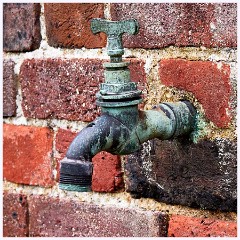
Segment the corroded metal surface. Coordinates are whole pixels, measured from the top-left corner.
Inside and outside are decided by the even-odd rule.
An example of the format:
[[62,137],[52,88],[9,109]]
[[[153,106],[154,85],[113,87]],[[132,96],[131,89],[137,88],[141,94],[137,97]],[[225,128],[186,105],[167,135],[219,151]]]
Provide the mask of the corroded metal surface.
[[[122,62],[123,47],[121,38],[123,33],[136,34],[138,30],[138,23],[134,20],[129,20],[116,22],[98,19],[93,19],[91,23],[93,33],[104,32],[108,35],[108,51],[111,61],[110,63],[104,63],[105,71],[105,83],[101,83],[100,90],[97,94],[97,104],[101,107],[102,115],[91,123],[78,134],[71,144],[65,158],[61,163],[60,178],[60,188],[67,190],[84,191],[89,190],[91,183],[90,179],[92,172],[88,170],[88,173],[84,170],[87,165],[90,170],[92,157],[101,151],[106,151],[118,155],[126,155],[138,151],[142,143],[154,138],[165,139],[169,139],[188,134],[193,130],[196,112],[191,103],[184,101],[173,103],[162,103],[153,110],[143,111],[138,110],[138,105],[142,100],[141,95],[141,91],[137,89],[137,84],[131,81],[128,66],[129,62]],[[74,170],[69,172],[69,169]]]
[[101,32],[103,32],[107,34],[107,52],[111,59],[111,62],[121,62],[121,57],[124,53],[124,51],[122,41],[122,36],[125,32],[126,33],[133,35],[137,34],[139,28],[138,23],[135,19],[119,21],[112,21],[101,19],[92,19],[91,24],[91,28],[93,33],[95,34]]
[[100,19],[92,19],[91,24],[91,29],[94,34],[101,32],[106,33],[107,37],[107,53],[110,57],[110,63],[108,62],[103,64],[105,71],[104,70],[105,83],[100,84],[100,90],[97,94],[97,105],[104,107],[120,107],[132,105],[136,105],[142,102],[141,95],[141,91],[137,89],[137,84],[131,81],[130,76],[130,72],[128,68],[130,62],[122,62],[122,56],[124,52],[122,41],[122,35],[125,33],[134,35],[138,33],[138,25],[137,21],[133,19],[121,21],[112,21]]

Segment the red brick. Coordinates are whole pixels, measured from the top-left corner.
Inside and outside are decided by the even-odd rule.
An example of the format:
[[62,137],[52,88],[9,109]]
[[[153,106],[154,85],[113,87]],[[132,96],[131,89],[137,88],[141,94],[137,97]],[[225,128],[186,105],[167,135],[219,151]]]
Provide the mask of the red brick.
[[56,135],[56,150],[58,154],[56,157],[57,171],[57,181],[59,181],[60,173],[60,161],[64,158],[68,148],[74,138],[76,137],[77,133],[73,132],[69,130],[59,129]]
[[29,236],[34,237],[82,237],[152,237],[165,236],[167,235],[168,221],[168,215],[159,211],[137,210],[129,208],[119,208],[112,206],[101,206],[68,199],[51,198],[42,196],[32,195],[29,199],[29,210],[30,214],[29,223]]
[[69,146],[75,137],[76,137],[77,133],[69,130],[62,129],[60,128],[57,133],[56,138],[56,149],[59,154],[59,158],[64,158],[65,155]]
[[17,83],[14,74],[14,62],[11,60],[7,60],[3,62],[3,115],[4,117],[8,117],[15,116],[16,114],[16,101],[17,87]]
[[[100,152],[92,159],[93,163],[93,167],[92,188],[93,191],[102,192],[112,192],[118,190],[123,187],[123,179],[121,169],[121,162],[119,156],[115,156],[109,153],[105,152]],[[59,178],[59,169],[60,165],[59,162],[65,155],[70,144],[76,135],[77,133],[72,132],[68,130],[59,129],[56,137],[56,149],[60,155],[57,160],[58,170],[58,180]]]
[[103,33],[95,35],[91,32],[90,25],[90,20],[93,18],[104,18],[104,4],[82,3],[67,3],[63,4],[55,3],[48,3],[44,5],[44,12],[46,24],[46,32],[48,40],[49,45],[55,47],[78,48],[84,47],[89,48],[93,48],[104,47],[106,44],[106,37]]
[[[147,90],[146,92],[147,86],[146,75],[144,67],[145,63],[145,62],[139,59],[133,58],[129,58],[125,60],[128,61],[130,61],[129,69],[130,71],[130,75],[131,81],[138,83],[138,89],[142,91],[142,97],[143,99],[147,97]],[[139,109],[144,109],[144,102],[140,103],[142,104],[139,104]]]
[[237,7],[236,3],[223,4],[203,3],[133,3],[119,4],[111,4],[111,14],[113,20],[120,20],[132,18],[136,19],[140,25],[140,31],[138,35],[134,36],[124,36],[124,46],[134,48],[160,48],[173,45],[178,46],[195,46],[218,47],[237,47]]
[[12,52],[21,51],[19,52],[26,51],[31,51],[37,49],[40,45],[41,40],[40,25],[40,15],[41,7],[39,3],[5,3],[3,6],[3,47],[4,51],[14,51]]
[[128,58],[130,59],[126,59],[126,61],[130,61],[129,70],[130,68],[130,75],[131,81],[138,83],[138,88],[143,91],[144,90],[145,90],[147,86],[146,81],[146,75],[144,67],[145,63],[144,61],[138,59],[132,58]]
[[51,186],[53,185],[52,166],[52,152],[53,136],[53,132],[47,128],[23,126],[17,126],[8,124],[4,124],[3,129],[3,173],[4,179],[12,182],[26,184],[30,185]]
[[236,237],[237,235],[237,223],[232,221],[227,221],[205,218],[190,217],[177,215],[172,215],[169,222],[168,236],[171,237]]
[[102,192],[113,192],[123,187],[123,178],[122,176],[123,174],[121,170],[121,163],[120,156],[109,154],[111,153],[103,152],[99,152],[93,159],[93,166],[94,166],[93,170],[92,185],[92,189],[93,191]]
[[3,236],[6,237],[27,237],[28,235],[28,205],[27,198],[25,195],[19,194],[15,194],[4,191],[3,194]]
[[[94,120],[99,115],[100,111],[95,102],[96,98],[95,95],[99,88],[99,84],[104,81],[103,76],[103,71],[104,71],[101,60],[93,59],[69,59],[65,60],[59,59],[32,59],[30,60],[25,60],[21,66],[20,75],[20,79],[23,99],[22,103],[24,114],[27,117],[44,119],[49,118],[65,119],[69,120],[90,121]],[[145,76],[143,73],[143,63],[134,59],[133,64],[130,68],[134,70],[133,76],[133,80],[140,82],[142,86],[145,81]]]
[[39,118],[41,119],[52,118],[85,121],[91,121],[99,115],[99,110],[96,105],[95,100],[95,95],[99,88],[99,84],[103,81],[103,72],[102,63],[100,60],[92,59],[73,59],[69,60],[55,59],[50,59],[40,60],[32,59],[23,61],[20,72],[20,79],[22,90],[22,95],[23,97],[22,104],[25,117]]
[[190,61],[179,59],[165,59],[160,61],[159,73],[161,82],[167,86],[175,87],[181,89],[192,92],[204,108],[206,117],[213,122],[216,126],[221,127],[227,127],[231,119],[228,113],[230,97],[231,93],[230,78],[230,67],[226,64],[222,64],[222,68],[218,68],[217,64],[209,61]]

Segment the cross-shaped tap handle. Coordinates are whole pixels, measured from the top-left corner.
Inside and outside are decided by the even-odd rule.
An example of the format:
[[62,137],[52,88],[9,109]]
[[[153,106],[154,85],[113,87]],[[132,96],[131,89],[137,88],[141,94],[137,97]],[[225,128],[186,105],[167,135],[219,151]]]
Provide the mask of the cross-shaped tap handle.
[[119,21],[113,21],[102,19],[96,18],[91,20],[91,29],[94,34],[101,32],[104,32],[107,36],[107,54],[110,56],[111,62],[121,62],[122,60],[122,56],[124,52],[122,41],[122,36],[125,32],[129,34],[134,35],[138,33],[139,27],[138,22],[134,19],[125,20]]

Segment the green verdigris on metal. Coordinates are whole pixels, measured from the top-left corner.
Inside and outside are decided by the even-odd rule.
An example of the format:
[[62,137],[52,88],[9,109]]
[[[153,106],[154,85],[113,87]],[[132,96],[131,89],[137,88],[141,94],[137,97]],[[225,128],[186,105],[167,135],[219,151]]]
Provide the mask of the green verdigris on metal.
[[65,158],[61,162],[59,187],[64,190],[77,191],[91,191],[92,157],[101,151],[105,151],[119,155],[124,155],[132,153],[140,149],[142,143],[153,138],[158,138],[163,140],[177,137],[191,133],[195,124],[196,111],[192,104],[187,101],[182,101],[174,103],[162,103],[150,110],[142,111],[138,109],[138,104],[142,102],[141,91],[137,89],[137,84],[130,80],[129,62],[122,62],[122,56],[124,52],[122,41],[122,37],[123,33],[134,34],[138,32],[138,24],[136,20],[126,20],[118,22],[100,19],[92,19],[91,26],[93,33],[106,32],[108,41],[107,53],[110,57],[110,62],[104,64],[105,71],[104,72],[105,82],[100,85],[100,90],[97,94],[97,103],[101,108],[102,115],[92,122],[79,133],[70,145]]
[[92,19],[91,24],[91,29],[94,34],[101,32],[104,32],[107,36],[108,37],[107,42],[107,52],[110,57],[111,62],[121,62],[122,60],[121,56],[125,53],[124,52],[122,41],[122,36],[125,32],[129,34],[134,35],[138,33],[139,27],[138,23],[135,19],[119,21],[110,21],[102,19]]
[[103,64],[105,71],[104,70],[105,83],[100,84],[100,90],[97,94],[97,105],[104,107],[117,107],[124,106],[135,105],[142,102],[141,96],[141,92],[137,88],[137,84],[131,81],[130,76],[130,72],[128,68],[130,62],[122,62],[122,55],[124,54],[124,50],[122,42],[122,35],[125,33],[131,34],[133,35],[138,33],[139,26],[137,21],[133,19],[129,20],[117,21],[112,21],[100,19],[92,19],[91,24],[91,28],[93,33],[95,34],[100,32],[104,32],[107,36],[107,53],[110,57],[110,62]]

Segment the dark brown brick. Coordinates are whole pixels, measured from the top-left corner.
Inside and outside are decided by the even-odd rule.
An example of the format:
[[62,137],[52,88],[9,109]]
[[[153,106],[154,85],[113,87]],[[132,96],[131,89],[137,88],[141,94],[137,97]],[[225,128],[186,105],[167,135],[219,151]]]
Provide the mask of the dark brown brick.
[[3,236],[6,237],[27,237],[28,235],[28,205],[27,198],[25,195],[19,194],[15,194],[4,191],[3,194]]
[[42,196],[32,195],[29,200],[30,224],[29,232],[31,237],[73,237],[71,236],[80,237],[152,237],[167,236],[168,220],[168,215],[158,211],[146,211],[127,208],[122,208],[102,206],[81,202],[75,200],[52,198]]
[[3,6],[3,50],[8,52],[11,51],[15,52],[30,51],[37,49],[40,45],[41,40],[40,25],[40,15],[41,7],[39,3],[4,3]]
[[7,60],[3,62],[3,115],[4,117],[8,117],[15,116],[16,114],[16,99],[17,89],[17,85],[14,73],[14,62],[11,60]]
[[3,124],[3,176],[5,180],[17,183],[21,183],[31,185],[38,185],[48,187],[54,185],[53,176],[52,150],[53,140],[53,133],[50,129],[45,127],[21,126],[17,126],[9,124]]
[[[102,60],[92,59],[68,59],[64,60],[60,59],[32,59],[23,61],[20,72],[20,80],[23,98],[22,103],[24,114],[27,117],[44,119],[49,118],[65,119],[70,120],[91,121],[99,115],[100,111],[95,102],[96,98],[96,93],[99,89],[99,84],[104,81],[103,76]],[[143,70],[139,70],[139,72],[134,75],[138,77],[137,81],[141,83],[145,81],[144,75],[140,74]],[[144,68],[140,61],[134,61],[134,69],[136,72],[136,64],[140,68]]]
[[104,4],[82,3],[64,3],[49,3],[44,5],[44,12],[46,23],[46,31],[49,45],[55,47],[78,48],[84,47],[89,48],[95,48],[102,47],[106,46],[106,36],[102,33],[97,35],[93,35],[90,28],[90,20],[93,18],[104,18]]
[[237,146],[235,142],[231,142],[225,139],[218,139],[211,141],[205,140],[196,144],[190,143],[185,139],[169,141],[161,141],[156,139],[143,144],[143,149],[129,156],[126,164],[127,184],[127,191],[131,193],[135,197],[150,197],[166,203],[185,205],[192,207],[199,207],[207,209],[227,211],[236,211],[237,207],[237,195],[236,191],[237,181],[237,171],[236,173],[237,158],[236,154]]
[[134,36],[124,36],[124,47],[140,48],[160,48],[172,45],[179,46],[195,46],[218,47],[237,47],[237,7],[236,3],[223,4],[201,3],[135,3],[119,4],[111,4],[111,12],[113,20],[119,20],[132,18],[137,19],[140,25],[140,31],[138,35]]

